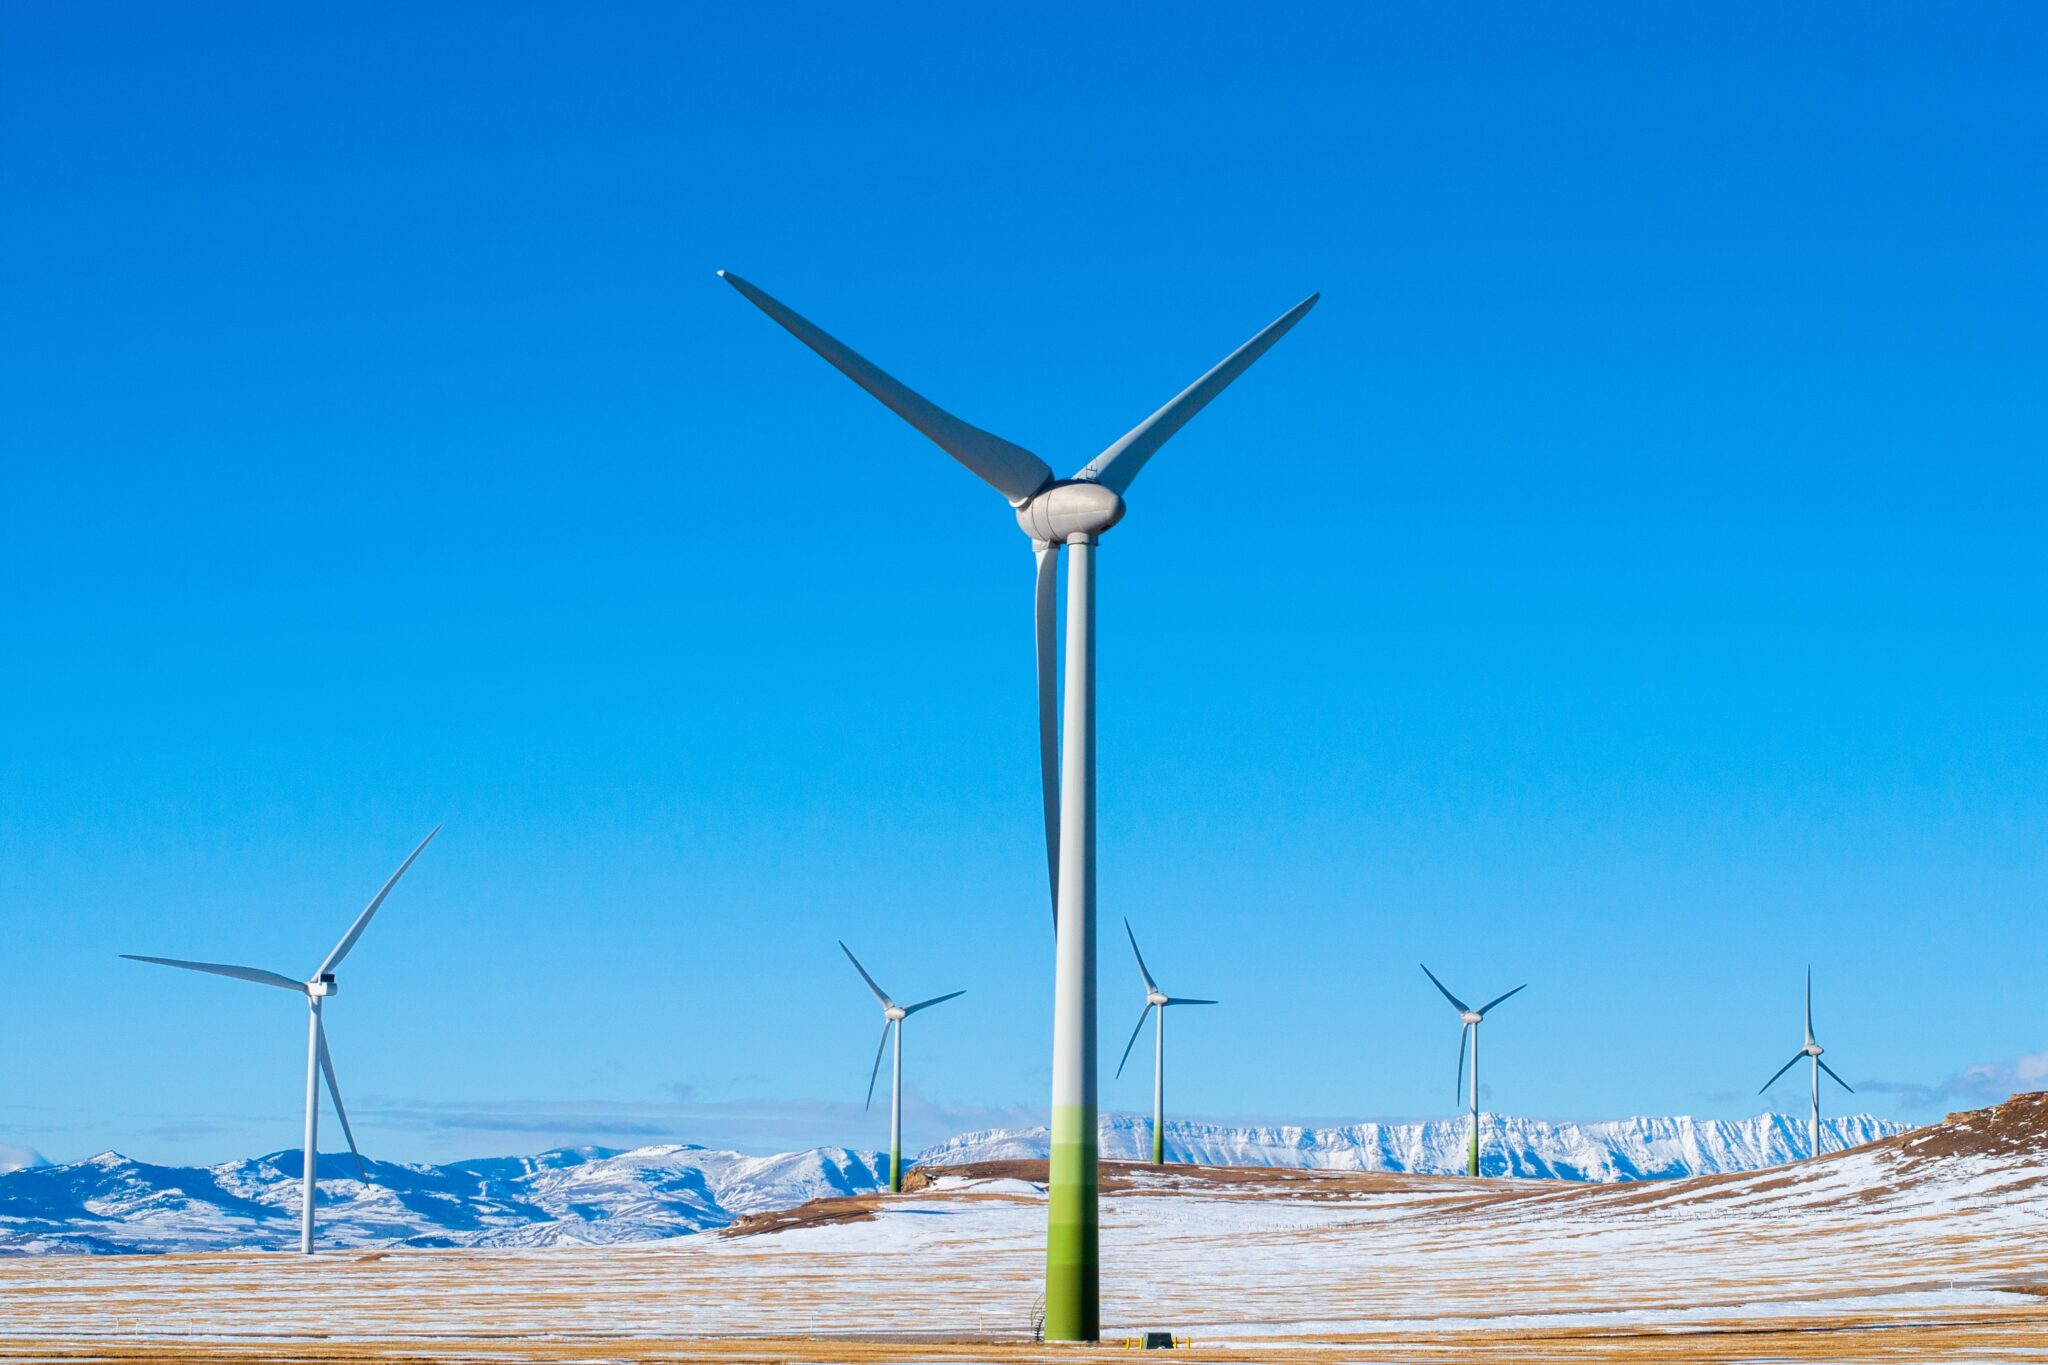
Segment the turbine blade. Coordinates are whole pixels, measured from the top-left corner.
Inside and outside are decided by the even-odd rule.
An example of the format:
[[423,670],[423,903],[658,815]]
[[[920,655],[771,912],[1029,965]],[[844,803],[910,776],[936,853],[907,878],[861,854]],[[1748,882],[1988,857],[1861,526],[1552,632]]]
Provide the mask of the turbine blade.
[[224,976],[256,983],[275,986],[303,993],[306,989],[305,984],[274,972],[242,966],[182,960],[140,955],[120,954],[123,959],[169,966]]
[[886,1009],[894,1007],[894,1003],[867,972],[843,941],[839,941],[842,950],[853,964],[876,998]]
[[318,1059],[331,1098],[361,1178],[365,1181],[369,1179],[367,1170],[355,1141],[339,1090],[335,1072],[325,1037],[323,1021],[318,1028]]
[[1802,1048],[1801,1052],[1797,1053],[1767,1081],[1758,1093],[1762,1094],[1766,1091],[1796,1063],[1807,1055]]
[[1141,977],[1147,990],[1148,994],[1157,993],[1157,988],[1148,970],[1136,943],[1134,933],[1126,917],[1124,922],[1129,940],[1141,972]]
[[1134,1046],[1136,1039],[1153,1007],[1149,1002],[1141,1009],[1140,1017],[1131,1035],[1117,1069],[1116,1075],[1120,1077],[1122,1071]]
[[1810,1045],[1815,1042],[1813,1028],[1812,1011],[1811,968],[1809,964],[1806,979],[1805,1002],[1805,1024],[1806,1042]]
[[965,994],[965,990],[960,990],[914,1004],[905,1008],[906,1017],[925,1009],[945,1002]]
[[1060,831],[1060,779],[1057,620],[1058,544],[1042,543],[1036,547],[1035,630],[1040,772],[1048,875],[1055,932],[1058,926],[1058,878]]
[[1480,1007],[1477,1013],[1483,1016],[1494,1007],[1526,988],[1526,983],[1521,985]]
[[1429,970],[1425,964],[1419,964],[1443,996],[1462,1014],[1469,1012],[1468,1007],[1448,990]]
[[731,272],[721,270],[718,275],[785,329],[1012,502],[1021,505],[1053,479],[1052,472],[1045,462],[1027,450],[963,421],[930,402],[782,303]]
[[1165,1002],[1169,1005],[1214,1005],[1221,1002],[1213,999],[1206,999],[1170,997]]
[[1078,480],[1096,481],[1123,495],[1149,458],[1197,413],[1247,369],[1316,304],[1320,294],[1309,296],[1254,336],[1140,424],[1111,445],[1074,476]]
[[1823,1059],[1816,1058],[1820,1068],[1824,1071],[1847,1091],[1854,1094],[1853,1088],[1827,1065]]
[[873,1067],[864,1110],[871,1107],[874,1089],[879,1073],[879,1069],[889,1038],[890,1029],[896,1024],[895,1020],[885,1020]]
[[1465,1077],[1465,1066],[1466,1046],[1473,1026],[1466,1024],[1461,1029],[1460,1049],[1457,1067],[1457,1081],[1455,1095],[1455,1107],[1462,1107],[1462,1088]]
[[392,889],[440,829],[438,824],[406,858],[360,914],[347,932],[316,970],[313,976],[318,977],[333,972],[354,946]]

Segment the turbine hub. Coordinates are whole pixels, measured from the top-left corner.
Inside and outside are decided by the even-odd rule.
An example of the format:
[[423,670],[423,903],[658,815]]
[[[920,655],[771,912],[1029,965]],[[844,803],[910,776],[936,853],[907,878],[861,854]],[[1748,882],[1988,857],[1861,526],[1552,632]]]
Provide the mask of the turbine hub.
[[1476,1012],[1468,1011],[1461,1016],[1463,1022],[1467,1025],[1475,1025],[1482,1022],[1483,1016]]
[[885,1009],[885,1018],[891,1021],[900,1021],[907,1016],[907,1011],[899,1006],[890,1006]]
[[1148,1004],[1154,1006],[1163,1006],[1169,1002],[1169,998],[1162,994],[1157,992],[1148,993]]
[[1125,513],[1125,502],[1114,490],[1092,481],[1062,481],[1052,485],[1017,509],[1016,515],[1020,527],[1035,540],[1057,544],[1079,541],[1090,543],[1117,523]]
[[309,995],[315,997],[331,997],[338,994],[338,983],[332,973],[326,974],[306,983],[306,988]]

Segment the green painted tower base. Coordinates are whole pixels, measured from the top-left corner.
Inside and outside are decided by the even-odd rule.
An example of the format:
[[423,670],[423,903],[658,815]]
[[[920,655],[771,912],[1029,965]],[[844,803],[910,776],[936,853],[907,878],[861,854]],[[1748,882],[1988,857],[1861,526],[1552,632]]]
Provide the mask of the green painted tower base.
[[1152,1164],[1157,1165],[1165,1165],[1162,1124],[1155,1122],[1153,1126],[1152,1143]]
[[1476,1178],[1480,1173],[1479,1154],[1479,1136],[1475,1125],[1471,1136],[1469,1150],[1468,1175]]
[[1099,1256],[1097,1143],[1096,1113],[1092,1107],[1058,1106],[1054,1107],[1048,1191],[1049,1203],[1044,1334],[1047,1341],[1096,1342],[1099,1338]]
[[890,1158],[889,1190],[893,1193],[901,1193],[903,1186],[902,1160],[900,1148],[892,1146]]

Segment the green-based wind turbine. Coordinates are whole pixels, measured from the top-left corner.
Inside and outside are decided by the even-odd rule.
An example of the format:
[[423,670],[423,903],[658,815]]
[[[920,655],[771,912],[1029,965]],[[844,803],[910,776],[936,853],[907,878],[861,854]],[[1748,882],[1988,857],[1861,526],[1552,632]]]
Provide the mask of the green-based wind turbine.
[[1165,1165],[1163,1134],[1163,1031],[1164,1009],[1170,1006],[1193,1006],[1218,1004],[1216,1000],[1172,997],[1161,991],[1151,976],[1136,942],[1129,921],[1125,918],[1124,923],[1146,992],[1146,1001],[1116,1072],[1119,1077],[1149,1014],[1155,1021],[1155,1068],[1153,1093],[1152,1140],[1152,1165]]
[[[1034,453],[957,418],[906,386],[771,296],[727,271],[722,278],[791,334],[940,447],[1003,497],[1031,543],[1036,564],[1034,606],[1041,790],[1056,939],[1044,1337],[1056,1341],[1097,1341],[1100,1335],[1097,1092],[1095,727],[1095,551],[1099,541],[1126,513],[1125,495],[1148,460],[1199,411],[1233,382],[1315,305],[1315,294],[1297,304],[1065,479]],[[914,535],[916,526],[890,525],[889,483],[860,468],[834,470],[876,535]],[[1063,549],[1067,559],[1064,687],[1057,641],[1058,564]],[[1224,487],[1225,508],[1239,516],[1275,495]]]
[[1811,969],[1809,965],[1806,978],[1805,1045],[1760,1088],[1759,1094],[1763,1093],[1802,1058],[1811,1059],[1811,1078],[1810,1145],[1809,1156],[1818,1156],[1821,1150],[1819,1104],[1820,1074],[1824,1071],[1849,1093],[1854,1093],[1853,1088],[1821,1060],[1824,1049],[1816,1040],[1813,1029]]
[[1475,1010],[1450,993],[1425,965],[1421,967],[1435,986],[1460,1014],[1462,1025],[1458,1072],[1458,1097],[1461,1101],[1466,1078],[1465,1069],[1466,1048],[1469,1040],[1471,1058],[1470,1081],[1471,1094],[1468,1175],[1476,1177],[1480,1174],[1479,1049],[1479,1027],[1488,1012],[1526,987],[1526,983],[1507,992]]
[[909,1016],[964,994],[964,989],[906,1006],[899,1005],[883,991],[843,941],[839,944],[881,1006],[884,1019],[884,1026],[876,1054],[864,1108],[871,1107],[874,1090],[884,1052],[888,1047],[893,1033],[895,1045],[892,1073],[889,1184],[890,1192],[902,1191],[901,1119],[903,1050],[902,1025]]

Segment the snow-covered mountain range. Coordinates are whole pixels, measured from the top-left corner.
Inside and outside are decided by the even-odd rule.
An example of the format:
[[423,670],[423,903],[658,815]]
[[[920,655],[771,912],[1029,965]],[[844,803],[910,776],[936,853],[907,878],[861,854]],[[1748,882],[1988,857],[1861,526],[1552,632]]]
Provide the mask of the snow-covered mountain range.
[[[1765,1113],[1751,1119],[1637,1118],[1584,1124],[1489,1116],[1483,1119],[1482,1174],[1605,1182],[1666,1178],[1758,1169],[1810,1156],[1807,1120]],[[1212,1165],[1461,1174],[1466,1168],[1469,1126],[1464,1119],[1403,1124],[1370,1123],[1319,1129],[1292,1126],[1244,1127],[1170,1121],[1165,1125],[1168,1160]],[[1046,1128],[996,1130],[959,1136],[920,1155],[920,1165],[956,1165],[982,1161],[1047,1157],[1050,1146]],[[1100,1152],[1108,1160],[1148,1160],[1151,1122],[1143,1116],[1111,1115],[1099,1121]],[[1906,1125],[1865,1115],[1822,1120],[1822,1151],[1837,1151],[1905,1131]]]
[[[320,1157],[320,1241],[329,1246],[535,1246],[645,1241],[726,1226],[740,1217],[822,1198],[873,1192],[887,1179],[884,1154],[834,1148],[765,1156],[664,1144],[623,1151],[586,1147],[441,1165],[371,1162],[366,1182],[346,1155]],[[69,1164],[28,1166],[0,1174],[0,1254],[156,1252],[295,1246],[301,1157],[290,1151],[208,1167],[157,1167],[110,1152]],[[1807,1155],[1805,1122],[1767,1114],[1743,1121],[1650,1118],[1581,1124],[1488,1118],[1486,1171],[1603,1182],[1758,1169]],[[1464,1166],[1465,1124],[1444,1121],[1315,1129],[1169,1122],[1166,1147],[1175,1162],[1367,1171],[1459,1172]],[[916,1160],[926,1166],[1046,1156],[1043,1128],[966,1134],[924,1152]],[[1138,1159],[1149,1152],[1149,1119],[1113,1114],[1101,1122],[1102,1153],[1107,1159]],[[1901,1131],[1904,1126],[1865,1115],[1824,1121],[1824,1148],[1852,1147]]]

